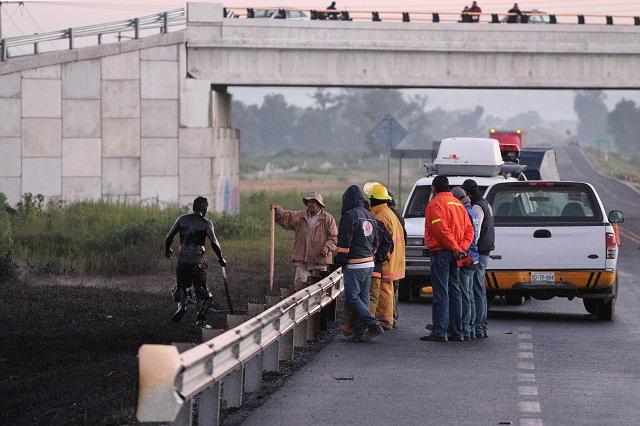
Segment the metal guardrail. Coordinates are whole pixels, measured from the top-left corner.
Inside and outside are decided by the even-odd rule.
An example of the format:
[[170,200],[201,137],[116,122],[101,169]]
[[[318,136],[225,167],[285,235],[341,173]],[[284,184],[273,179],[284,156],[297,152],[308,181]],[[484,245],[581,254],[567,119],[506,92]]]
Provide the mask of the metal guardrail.
[[334,302],[344,289],[342,269],[338,269],[322,280],[286,298],[265,311],[235,327],[193,348],[179,354],[175,346],[161,345],[142,345],[139,350],[139,380],[137,410],[137,419],[141,422],[171,422],[188,425],[193,421],[192,400],[198,396],[197,420],[199,425],[217,425],[219,421],[220,403],[224,399],[229,407],[240,407],[244,388],[251,391],[249,383],[261,383],[263,371],[277,371],[281,352],[288,350],[292,358],[294,347],[294,333],[302,328],[307,329],[307,323],[317,317],[321,310],[329,305],[334,306]]
[[133,38],[137,40],[140,36],[140,31],[151,29],[160,29],[160,33],[167,33],[172,26],[187,25],[186,12],[184,8],[182,8],[143,17],[142,17],[106,23],[67,29],[44,33],[15,37],[11,37],[0,40],[0,61],[5,61],[9,56],[9,49],[16,47],[28,45],[32,45],[34,54],[39,54],[39,44],[45,42],[50,42],[58,40],[68,40],[68,49],[74,49],[74,39],[82,37],[97,36],[97,45],[102,44],[102,37],[107,34],[119,34],[125,32],[134,32]]

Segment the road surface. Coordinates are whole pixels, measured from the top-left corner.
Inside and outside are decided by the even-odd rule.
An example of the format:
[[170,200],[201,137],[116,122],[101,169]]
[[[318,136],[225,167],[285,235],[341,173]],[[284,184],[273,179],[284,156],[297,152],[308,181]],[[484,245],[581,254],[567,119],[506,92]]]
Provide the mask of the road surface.
[[575,146],[558,151],[562,178],[585,181],[594,184],[607,209],[622,209],[626,216],[619,266],[620,291],[615,321],[599,322],[587,314],[580,299],[532,300],[521,306],[496,306],[489,313],[489,338],[470,342],[426,343],[418,340],[425,332],[424,325],[431,320],[431,305],[422,303],[402,304],[400,326],[369,343],[351,343],[337,339],[322,351],[248,418],[245,424],[312,425],[443,425],[582,425],[593,424],[640,425],[640,278],[640,195],[621,183],[604,178],[594,171]]

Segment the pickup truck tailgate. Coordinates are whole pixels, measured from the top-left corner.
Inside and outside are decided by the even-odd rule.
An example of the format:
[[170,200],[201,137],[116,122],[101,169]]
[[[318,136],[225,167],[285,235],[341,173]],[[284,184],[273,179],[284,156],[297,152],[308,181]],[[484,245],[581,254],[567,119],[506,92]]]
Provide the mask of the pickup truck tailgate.
[[594,226],[570,225],[572,226],[536,226],[528,227],[516,226],[512,227],[504,226],[496,226],[495,250],[491,254],[487,269],[498,270],[565,270],[588,269],[605,269],[605,229],[604,225]]

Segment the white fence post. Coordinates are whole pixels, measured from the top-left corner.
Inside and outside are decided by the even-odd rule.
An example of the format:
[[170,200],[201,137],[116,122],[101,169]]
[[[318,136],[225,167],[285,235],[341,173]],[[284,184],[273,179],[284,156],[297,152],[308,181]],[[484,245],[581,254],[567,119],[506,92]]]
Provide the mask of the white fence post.
[[227,408],[238,408],[242,406],[244,374],[244,366],[240,366],[240,367],[228,375],[223,379],[224,383],[223,390],[223,399],[225,402]]
[[[258,354],[245,365],[245,375],[244,392],[249,393],[254,393],[259,391],[262,387],[263,356],[263,354]],[[265,304],[255,304],[249,303],[248,306],[247,317],[252,318],[265,311]]]

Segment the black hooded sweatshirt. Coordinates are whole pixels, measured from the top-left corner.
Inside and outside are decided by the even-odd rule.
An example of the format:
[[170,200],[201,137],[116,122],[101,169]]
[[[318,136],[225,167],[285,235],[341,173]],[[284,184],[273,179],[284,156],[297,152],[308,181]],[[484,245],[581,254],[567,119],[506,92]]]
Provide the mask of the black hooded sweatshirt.
[[356,185],[352,185],[343,193],[341,216],[338,232],[338,253],[334,262],[339,265],[368,263],[373,261],[377,245],[377,224],[375,219],[371,213],[365,209],[362,190]]

